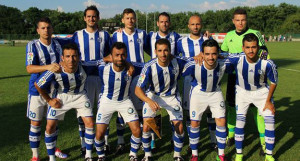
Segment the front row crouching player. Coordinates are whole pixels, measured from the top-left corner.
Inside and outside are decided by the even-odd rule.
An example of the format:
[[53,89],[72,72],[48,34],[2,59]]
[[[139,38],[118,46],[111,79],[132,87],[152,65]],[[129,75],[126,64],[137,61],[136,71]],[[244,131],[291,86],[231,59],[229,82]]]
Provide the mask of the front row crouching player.
[[[236,71],[236,117],[235,140],[236,150],[237,154],[235,160],[238,161],[242,161],[243,156],[242,152],[244,136],[244,128],[246,120],[246,115],[250,104],[254,104],[258,109],[259,113],[264,117],[265,123],[265,131],[266,153],[265,161],[273,161],[275,160],[272,155],[275,139],[275,121],[274,117],[275,113],[275,108],[272,99],[273,94],[276,88],[276,85],[278,81],[278,76],[276,66],[271,60],[265,60],[259,59],[258,50],[259,52],[259,41],[255,34],[251,33],[246,35],[243,39],[243,50],[245,54],[229,57],[228,62],[233,65]],[[267,78],[271,82],[270,87],[267,82]]]
[[[143,68],[135,90],[135,94],[143,101],[145,102],[143,109],[143,118],[144,122],[155,117],[157,111],[161,107],[165,108],[168,113],[170,117],[170,121],[172,121],[175,127],[175,131],[173,136],[174,144],[174,160],[183,160],[180,154],[183,146],[184,135],[182,122],[183,116],[181,104],[181,99],[178,90],[177,83],[180,76],[183,68],[186,63],[186,61],[178,58],[174,58],[171,54],[170,42],[166,39],[158,39],[155,44],[155,51],[157,58],[152,60],[145,64],[144,68]],[[150,147],[151,139],[150,127],[144,123],[142,139],[142,143],[144,148],[145,154],[143,161],[147,161],[152,160],[151,145]],[[144,94],[146,93],[142,90],[148,83],[150,86],[150,93]]]
[[131,161],[138,161],[137,154],[139,148],[141,140],[141,132],[140,128],[138,115],[131,100],[129,98],[129,89],[133,76],[129,75],[126,69],[127,64],[126,60],[127,56],[127,49],[125,44],[121,42],[115,42],[112,46],[111,54],[112,62],[108,64],[99,66],[99,72],[100,80],[102,85],[97,114],[96,119],[97,128],[96,132],[95,145],[97,151],[98,157],[98,161],[105,161],[104,144],[105,146],[104,136],[108,126],[113,113],[115,112],[119,112],[128,124],[132,132],[132,135],[130,140],[131,144],[129,159]]
[[215,40],[211,39],[203,42],[202,46],[203,56],[204,61],[201,65],[197,64],[193,61],[186,64],[183,70],[183,76],[190,75],[192,76],[193,80],[191,83],[192,87],[190,93],[190,112],[191,126],[189,138],[190,142],[190,146],[192,150],[192,154],[191,161],[198,161],[198,145],[200,138],[200,123],[202,116],[203,112],[209,107],[216,122],[216,135],[218,147],[218,153],[217,160],[224,161],[226,160],[224,152],[226,139],[225,114],[225,105],[224,100],[220,86],[220,82],[224,73],[227,72],[227,73],[231,71],[231,68],[229,64],[225,64],[224,61],[217,61],[219,53],[219,45]]
[[[92,160],[92,156],[93,140],[95,136],[93,126],[94,126],[93,119],[93,115],[91,105],[89,100],[84,89],[84,85],[86,80],[86,74],[82,67],[79,63],[80,57],[79,59],[78,50],[76,44],[68,44],[63,47],[63,53],[61,58],[62,72],[60,73],[54,73],[50,71],[45,71],[39,78],[35,83],[35,87],[36,87],[38,91],[47,102],[50,106],[47,113],[47,123],[45,135],[45,140],[46,146],[50,161],[55,161],[54,151],[55,152],[57,134],[56,133],[56,128],[58,121],[63,119],[65,113],[71,109],[77,109],[77,117],[81,116],[84,122],[85,126],[85,133],[86,151],[85,160],[90,161]],[[53,97],[50,97],[45,90],[50,85],[53,80],[58,83],[57,95]]]

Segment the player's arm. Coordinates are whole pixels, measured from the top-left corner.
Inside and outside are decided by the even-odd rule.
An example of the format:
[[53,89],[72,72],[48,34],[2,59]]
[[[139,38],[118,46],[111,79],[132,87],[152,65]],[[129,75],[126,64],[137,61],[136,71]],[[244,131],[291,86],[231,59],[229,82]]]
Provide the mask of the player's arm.
[[182,72],[182,76],[184,77],[189,75],[193,75],[194,73],[195,65],[195,61],[189,61],[189,62],[185,64]]
[[265,106],[263,110],[264,112],[267,108],[268,109],[272,112],[273,116],[275,113],[275,107],[273,103],[272,102],[272,98],[275,91],[277,85],[273,83],[271,83],[269,89],[269,91]]
[[47,70],[53,72],[53,73],[57,73],[61,72],[61,68],[59,64],[55,63],[51,63],[53,64],[45,65],[30,65],[26,66],[26,69],[29,74],[35,73],[39,73],[43,72]]
[[51,107],[56,108],[60,108],[62,106],[59,99],[57,98],[51,98],[45,89],[45,88],[49,87],[51,83],[54,78],[54,73],[50,72],[51,71],[47,71],[43,73],[42,74],[42,75],[38,78],[36,82],[34,83],[35,87],[40,94],[46,101]]
[[57,63],[55,63],[48,65],[39,65],[40,63],[38,57],[38,53],[36,48],[34,44],[32,43],[28,43],[28,45],[26,47],[26,69],[29,74],[38,73],[44,72],[44,71],[48,70],[54,72],[60,72],[61,68],[60,67]]
[[267,109],[268,109],[272,112],[273,116],[275,113],[275,109],[274,104],[273,104],[271,99],[272,99],[274,93],[277,85],[278,79],[277,67],[276,66],[273,62],[274,61],[268,60],[268,62],[266,70],[266,74],[271,83],[269,89],[269,91],[265,106],[263,110],[263,111]]
[[154,101],[145,95],[145,94],[141,87],[137,86],[136,85],[135,92],[136,96],[144,102],[146,102],[149,106],[154,112],[160,109],[160,108],[157,102]]
[[150,74],[149,70],[147,70],[147,67],[144,67],[142,70],[141,74],[140,75],[136,86],[135,91],[136,96],[144,102],[146,102],[149,106],[154,112],[160,109],[160,108],[157,102],[153,101],[153,100],[146,96],[145,91],[144,93],[143,88],[147,85]]

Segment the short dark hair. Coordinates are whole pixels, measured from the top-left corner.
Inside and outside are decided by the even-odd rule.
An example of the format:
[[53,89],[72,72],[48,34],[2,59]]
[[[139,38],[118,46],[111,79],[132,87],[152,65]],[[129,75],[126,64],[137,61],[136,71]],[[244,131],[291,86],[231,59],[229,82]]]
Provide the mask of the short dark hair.
[[127,8],[123,10],[122,17],[124,18],[125,13],[126,14],[130,14],[130,13],[134,14],[135,18],[136,16],[136,14],[134,10],[130,8]]
[[63,52],[62,53],[63,57],[64,55],[64,51],[67,50],[71,50],[69,49],[74,50],[75,50],[78,55],[79,53],[78,52],[78,48],[77,44],[73,43],[67,43],[69,44],[65,44],[62,49]]
[[52,23],[50,19],[48,18],[50,17],[44,17],[40,18],[37,22],[36,24],[37,28],[40,22],[44,22],[49,24],[52,25]]
[[96,12],[96,14],[98,17],[98,19],[100,15],[99,11],[95,5],[90,5],[92,6],[88,6],[84,11],[84,17],[86,17],[86,13],[88,10],[92,10]]
[[169,40],[164,38],[162,38],[158,40],[155,42],[155,49],[157,49],[157,45],[167,45],[169,50],[171,50],[171,46]]
[[217,48],[217,52],[221,51],[220,50],[220,49],[219,45],[217,41],[213,39],[207,39],[209,40],[205,40],[202,44],[202,50],[204,53],[204,48],[207,47],[216,47]]
[[250,34],[246,34],[244,37],[242,43],[243,41],[243,45],[244,47],[244,42],[247,41],[248,42],[252,42],[256,41],[258,47],[259,45],[259,41],[257,36],[253,33],[248,33]]
[[170,16],[167,12],[163,12],[159,14],[157,18],[157,21],[159,21],[159,17],[162,16],[164,16],[168,17],[169,22],[170,20]]
[[127,54],[127,48],[125,43],[121,42],[117,42],[113,43],[113,44],[111,48],[111,53],[110,51],[111,55],[114,48],[115,48],[119,50],[122,49],[124,49],[126,54]]
[[246,15],[246,19],[247,17],[247,11],[245,9],[239,8],[235,10],[233,14],[233,17],[231,18],[234,18],[234,16],[239,14],[244,15]]

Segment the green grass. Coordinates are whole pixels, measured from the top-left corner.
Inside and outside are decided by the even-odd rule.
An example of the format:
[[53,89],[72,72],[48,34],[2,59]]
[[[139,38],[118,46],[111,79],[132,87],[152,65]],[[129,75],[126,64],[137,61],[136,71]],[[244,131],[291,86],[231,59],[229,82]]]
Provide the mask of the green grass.
[[[26,117],[26,113],[27,97],[29,74],[26,73],[25,66],[25,45],[15,47],[5,46],[0,46],[0,64],[2,64],[0,72],[0,127],[1,131],[0,136],[0,160],[28,160],[32,157],[28,139],[29,125],[29,121]],[[300,160],[300,144],[299,140],[300,136],[300,126],[299,122],[300,106],[300,89],[298,81],[300,78],[300,42],[278,43],[267,43],[271,57],[278,66],[279,78],[279,83],[275,95],[275,104],[277,108],[276,115],[276,143],[274,151],[274,157],[281,161],[293,161]],[[58,140],[58,146],[65,152],[71,155],[69,160],[82,160],[79,155],[80,144],[79,139],[77,121],[75,117],[75,110],[67,113],[64,121],[59,123],[60,132]],[[258,134],[250,113],[247,121],[246,132],[244,144],[244,155],[246,160],[263,160],[264,158],[259,156],[259,143]],[[168,121],[168,116],[163,111],[163,140],[157,140],[158,151],[154,155],[154,159],[163,161],[168,160],[172,160],[173,152],[171,145],[170,146],[171,130]],[[200,159],[209,161],[215,159],[216,153],[209,150],[209,136],[206,121],[201,122],[201,146],[199,147]],[[115,115],[112,120],[109,142],[113,150],[116,146],[117,136],[116,137],[115,119]],[[43,134],[45,129],[45,123],[43,123],[40,151],[42,160],[47,160],[47,155],[45,147]],[[108,160],[127,160],[128,153],[117,155],[112,154],[108,156]],[[233,160],[235,153],[235,148],[226,148],[226,154]],[[125,138],[127,141],[126,148],[129,153],[129,143],[130,131],[126,127]],[[182,154],[188,160],[189,156],[185,153],[188,145],[188,138],[186,134],[184,150]],[[139,151],[139,158],[143,157],[142,151]],[[227,82],[224,82],[222,87],[224,88]],[[96,158],[96,152],[92,153]]]

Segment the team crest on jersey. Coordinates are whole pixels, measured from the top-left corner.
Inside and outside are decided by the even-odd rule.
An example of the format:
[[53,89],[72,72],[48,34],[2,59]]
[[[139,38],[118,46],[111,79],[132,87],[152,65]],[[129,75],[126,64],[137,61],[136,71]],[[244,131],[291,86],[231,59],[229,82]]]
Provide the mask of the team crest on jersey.
[[168,38],[169,42],[172,43],[173,42],[172,38]]
[[263,72],[262,70],[258,70],[258,72],[260,75],[264,73]]
[[29,53],[27,53],[27,59],[28,61],[32,61],[33,59],[33,53],[31,52]]
[[139,43],[143,42],[141,40],[141,39],[138,38],[137,41]]
[[46,82],[46,78],[44,77],[42,77],[38,82],[39,85],[41,86],[45,84]]
[[140,82],[144,82],[145,78],[145,75],[144,74],[140,74],[139,80],[138,81]]
[[131,107],[130,108],[129,107],[127,111],[129,114],[133,114],[134,113],[134,109]]
[[96,40],[100,43],[102,42],[102,38],[100,37]]

